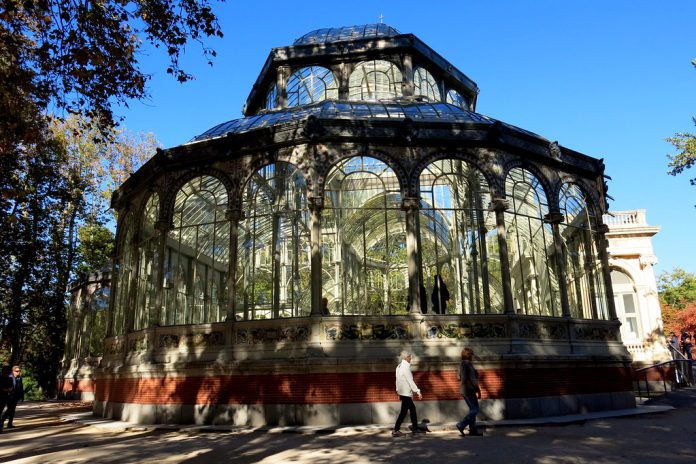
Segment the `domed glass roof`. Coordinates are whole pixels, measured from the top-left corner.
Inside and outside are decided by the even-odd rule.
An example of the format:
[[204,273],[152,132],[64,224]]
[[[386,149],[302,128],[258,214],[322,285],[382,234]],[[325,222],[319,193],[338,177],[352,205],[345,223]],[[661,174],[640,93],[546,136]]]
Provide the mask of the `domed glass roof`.
[[325,28],[312,31],[302,36],[295,40],[294,45],[321,44],[326,43],[382,37],[392,37],[400,34],[395,28],[382,23],[352,26],[333,28]]
[[[409,118],[415,121],[432,122],[496,124],[496,120],[480,114],[466,110],[451,104],[440,102],[404,102],[393,100],[370,102],[360,102],[327,100],[318,103],[265,112],[256,115],[233,120],[217,125],[200,135],[192,139],[189,143],[202,141],[239,133],[300,121],[312,116],[322,119],[335,119],[358,120],[381,119],[401,120]],[[536,134],[501,122],[503,126],[543,139]]]

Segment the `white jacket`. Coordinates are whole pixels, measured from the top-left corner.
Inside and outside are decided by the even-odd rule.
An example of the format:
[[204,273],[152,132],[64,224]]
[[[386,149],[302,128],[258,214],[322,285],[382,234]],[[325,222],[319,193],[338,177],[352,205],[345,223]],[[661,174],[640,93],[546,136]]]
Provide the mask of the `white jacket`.
[[420,394],[420,390],[415,383],[412,375],[410,363],[403,359],[396,368],[396,391],[398,395],[412,397],[413,393]]

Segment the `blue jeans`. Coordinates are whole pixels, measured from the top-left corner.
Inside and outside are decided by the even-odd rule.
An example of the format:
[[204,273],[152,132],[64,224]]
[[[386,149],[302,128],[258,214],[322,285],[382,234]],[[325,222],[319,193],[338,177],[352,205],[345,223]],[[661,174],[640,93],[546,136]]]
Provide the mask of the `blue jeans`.
[[457,425],[464,429],[468,424],[470,432],[476,432],[476,416],[479,411],[479,404],[478,399],[476,393],[467,394],[463,397],[469,409],[468,413]]

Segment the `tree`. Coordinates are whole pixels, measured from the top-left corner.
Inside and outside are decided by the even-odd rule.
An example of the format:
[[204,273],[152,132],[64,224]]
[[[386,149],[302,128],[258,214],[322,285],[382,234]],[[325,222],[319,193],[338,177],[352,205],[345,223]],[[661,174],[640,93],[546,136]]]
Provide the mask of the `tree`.
[[[65,320],[66,284],[73,275],[78,241],[77,230],[82,223],[100,224],[106,220],[104,198],[141,162],[134,154],[151,155],[146,149],[108,151],[123,135],[114,130],[114,106],[147,97],[146,84],[149,77],[140,70],[138,58],[147,44],[163,48],[171,60],[166,71],[182,83],[193,77],[181,68],[179,58],[189,42],[198,42],[208,63],[216,53],[204,45],[204,39],[223,35],[208,0],[104,0],[100,2],[47,0],[5,0],[0,7],[0,262],[4,263],[0,277],[0,351],[8,357],[0,361],[11,362],[24,358],[32,363],[44,388],[50,388],[61,355]],[[74,127],[70,126],[72,113],[86,116]],[[109,172],[107,176],[99,176],[102,168]]]
[[685,307],[691,303],[696,302],[696,275],[685,271],[678,267],[669,272],[663,272],[658,277],[658,290],[661,303],[680,309]]
[[662,306],[662,311],[663,325],[666,333],[672,332],[679,333],[685,330],[691,331],[696,330],[696,275],[687,272],[680,268],[676,268],[669,273],[663,272],[658,278],[658,285],[659,295]]
[[[669,162],[667,167],[670,167],[669,174],[675,176],[692,167],[696,161],[696,134],[681,132],[672,137],[665,139],[669,142],[680,152],[673,155],[668,155]],[[696,185],[696,177],[689,180],[692,185]],[[696,68],[696,59],[691,62]],[[693,120],[696,125],[696,117]]]
[[75,274],[80,275],[100,270],[106,267],[110,264],[114,249],[114,233],[106,226],[93,222],[89,222],[78,228],[78,242],[77,249],[78,263],[75,269]]
[[127,104],[130,99],[142,99],[147,95],[146,84],[149,77],[140,70],[138,59],[146,42],[165,50],[171,60],[166,71],[182,83],[194,78],[180,66],[180,57],[189,41],[198,42],[209,64],[216,52],[203,44],[205,38],[223,35],[208,0],[104,0],[99,2],[48,0],[5,0],[0,11],[0,133],[0,153],[7,153],[30,143],[45,134],[33,130],[45,125],[45,114],[66,112],[84,115],[102,128],[114,127],[113,104]]
[[0,260],[15,264],[1,277],[0,294],[0,342],[5,346],[11,362],[21,359],[26,362],[44,390],[51,393],[63,347],[65,326],[66,290],[70,281],[88,265],[100,267],[107,263],[113,244],[113,236],[103,223],[113,219],[108,210],[109,192],[134,170],[153,155],[158,145],[152,134],[132,134],[123,130],[100,130],[90,121],[71,115],[63,121],[51,121],[51,143],[38,152],[30,145],[16,183],[25,192],[10,202],[14,206],[6,218],[8,229],[0,242]]

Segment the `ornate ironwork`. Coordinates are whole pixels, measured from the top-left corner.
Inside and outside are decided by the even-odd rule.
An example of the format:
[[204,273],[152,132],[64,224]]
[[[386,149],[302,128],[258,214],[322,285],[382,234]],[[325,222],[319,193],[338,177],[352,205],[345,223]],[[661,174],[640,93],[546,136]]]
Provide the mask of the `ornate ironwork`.
[[159,348],[175,348],[184,347],[195,348],[213,346],[219,346],[224,345],[224,336],[222,332],[217,331],[206,333],[193,333],[181,335],[175,334],[162,334],[159,338]]
[[241,344],[255,344],[281,342],[307,342],[311,333],[311,329],[306,326],[289,326],[291,327],[269,328],[259,328],[239,329],[236,333],[236,343]]
[[518,324],[519,336],[521,338],[534,339],[548,339],[559,340],[566,339],[568,336],[567,326],[563,323],[556,324],[552,323],[548,323],[528,321],[523,321]]
[[414,338],[410,335],[407,324],[325,324],[323,327],[324,336],[326,340],[378,340],[401,339],[410,339]]
[[575,337],[577,340],[594,341],[619,341],[618,330],[613,327],[582,326],[575,326]]
[[456,324],[429,325],[426,327],[425,338],[430,339],[442,338],[453,339],[492,338],[503,338],[508,337],[505,325],[501,323],[473,323],[469,324],[465,323]]

